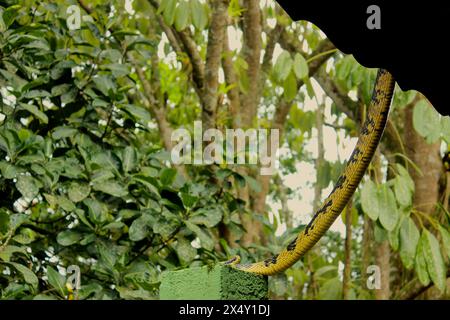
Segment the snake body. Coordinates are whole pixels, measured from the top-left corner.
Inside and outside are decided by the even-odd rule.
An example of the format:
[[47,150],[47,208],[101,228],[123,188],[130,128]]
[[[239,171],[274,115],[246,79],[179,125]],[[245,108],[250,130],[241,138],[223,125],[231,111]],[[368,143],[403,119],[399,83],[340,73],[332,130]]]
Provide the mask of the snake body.
[[343,172],[336,183],[333,190],[316,212],[310,222],[284,250],[273,257],[260,262],[249,264],[240,264],[240,258],[236,257],[225,263],[232,267],[247,272],[263,275],[273,275],[281,272],[289,268],[314,246],[331,226],[345,207],[358,186],[366,171],[380,142],[386,124],[395,87],[395,83],[392,74],[381,68],[378,72],[374,89],[366,119],[360,131],[358,142],[349,159]]

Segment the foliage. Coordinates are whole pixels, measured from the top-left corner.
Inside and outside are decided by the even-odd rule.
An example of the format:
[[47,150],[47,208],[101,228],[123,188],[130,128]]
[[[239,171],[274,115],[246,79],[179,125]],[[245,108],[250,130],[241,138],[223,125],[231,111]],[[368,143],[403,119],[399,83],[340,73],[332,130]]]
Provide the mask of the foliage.
[[[157,299],[161,273],[166,270],[213,264],[238,254],[248,263],[270,256],[285,248],[305,226],[285,230],[284,218],[276,214],[257,216],[237,194],[247,186],[253,195],[263,191],[255,175],[244,173],[233,166],[177,168],[171,165],[163,143],[154,104],[162,104],[169,127],[192,129],[192,123],[201,116],[200,100],[193,82],[191,57],[186,52],[176,53],[164,36],[158,18],[173,30],[189,34],[199,49],[199,56],[204,59],[207,51],[207,35],[212,10],[204,0],[162,0],[156,10],[148,0],[132,0],[134,13],[127,12],[124,1],[88,1],[94,10],[90,17],[84,11],[80,29],[71,30],[67,24],[67,7],[78,2],[42,1],[0,1],[0,299],[66,299],[69,293],[67,268],[75,264],[81,268],[81,286],[78,299]],[[413,271],[423,285],[434,284],[444,292],[450,254],[449,215],[445,208],[436,216],[428,216],[413,207],[415,185],[411,173],[415,166],[402,158],[387,169],[393,174],[379,184],[367,178],[355,197],[351,214],[355,236],[352,242],[351,298],[372,299],[373,295],[364,282],[362,233],[365,216],[374,222],[375,241],[388,240],[404,269]],[[290,106],[284,128],[284,149],[289,151],[280,157],[279,175],[299,174],[297,164],[302,161],[312,164],[315,160],[307,145],[315,139],[317,110],[307,109],[308,102],[321,98],[310,75],[311,55],[323,37],[317,28],[303,21],[294,26],[270,4],[262,9],[265,20],[276,20],[303,41],[304,53],[281,48],[267,72],[258,116],[260,125],[268,127],[273,119],[273,108],[281,100]],[[316,247],[285,273],[270,279],[272,297],[302,299],[342,299],[342,262],[345,256],[343,235],[329,231]],[[364,110],[370,101],[376,70],[363,68],[351,56],[334,54],[327,75],[347,97],[354,96]],[[450,144],[450,120],[440,116],[423,101],[414,108],[414,129],[430,143]],[[246,231],[242,224],[243,216],[262,223],[266,244],[255,243],[247,247],[234,245],[224,237],[224,229],[238,240]],[[229,86],[220,82],[220,95],[226,95],[236,87],[241,95],[249,92],[248,63],[234,49],[230,53],[237,83]],[[347,139],[357,136],[357,117],[351,119],[333,102],[328,107],[334,132]],[[316,183],[323,191],[336,181],[345,163],[325,160],[317,170]],[[399,119],[398,113],[416,98],[416,93],[396,91],[392,119]],[[242,28],[240,19],[245,11],[237,1],[231,0],[228,10],[234,29]],[[156,103],[150,103],[138,71],[139,67],[160,93]],[[282,198],[280,186],[273,182],[270,186],[270,203]],[[288,199],[297,199],[295,191],[285,187]],[[218,126],[230,124],[229,115]],[[360,117],[360,111],[356,109],[351,112]],[[299,92],[298,83],[306,83]]]

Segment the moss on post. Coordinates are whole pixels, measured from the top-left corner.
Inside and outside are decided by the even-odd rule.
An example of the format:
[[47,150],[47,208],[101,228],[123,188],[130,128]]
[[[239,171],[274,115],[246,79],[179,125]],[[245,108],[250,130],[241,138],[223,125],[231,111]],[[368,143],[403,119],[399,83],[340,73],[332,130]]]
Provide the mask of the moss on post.
[[178,271],[171,271],[163,274],[160,289],[160,298],[163,300],[258,300],[267,299],[268,291],[268,282],[267,277],[257,275],[244,272],[222,265],[218,265],[211,269],[207,267],[195,268],[191,268]]

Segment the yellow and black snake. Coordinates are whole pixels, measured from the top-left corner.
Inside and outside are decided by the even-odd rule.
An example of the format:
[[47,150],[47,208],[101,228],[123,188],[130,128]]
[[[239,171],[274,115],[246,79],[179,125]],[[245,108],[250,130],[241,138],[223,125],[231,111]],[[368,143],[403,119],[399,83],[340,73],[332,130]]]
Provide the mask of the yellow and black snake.
[[331,226],[340,214],[355,191],[366,171],[378,146],[386,124],[395,87],[395,82],[392,75],[384,69],[379,69],[367,117],[361,131],[356,147],[347,163],[344,171],[338,180],[332,191],[318,210],[310,222],[287,247],[280,253],[267,260],[251,264],[241,264],[238,256],[225,263],[234,268],[251,273],[263,275],[274,275],[287,269],[295,263],[309,250],[313,247]]

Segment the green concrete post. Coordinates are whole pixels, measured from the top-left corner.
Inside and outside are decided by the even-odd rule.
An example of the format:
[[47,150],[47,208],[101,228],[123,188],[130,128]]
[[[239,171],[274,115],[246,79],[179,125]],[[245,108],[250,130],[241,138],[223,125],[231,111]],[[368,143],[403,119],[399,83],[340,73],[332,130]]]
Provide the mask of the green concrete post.
[[176,271],[163,272],[160,288],[160,300],[260,300],[268,298],[268,282],[267,277],[244,272],[222,265],[218,265],[211,269],[207,267],[200,267],[192,268]]

